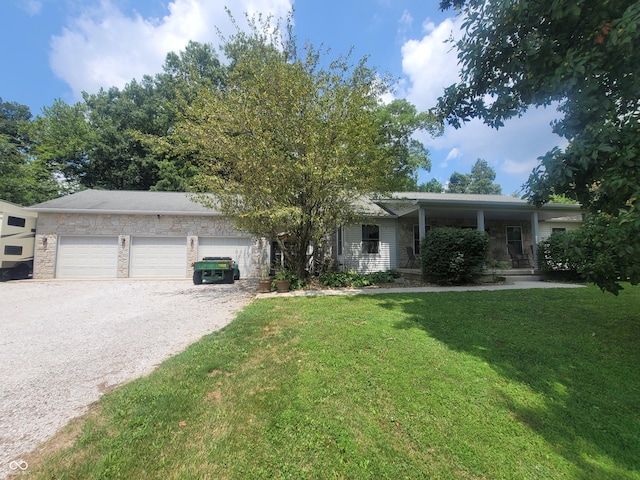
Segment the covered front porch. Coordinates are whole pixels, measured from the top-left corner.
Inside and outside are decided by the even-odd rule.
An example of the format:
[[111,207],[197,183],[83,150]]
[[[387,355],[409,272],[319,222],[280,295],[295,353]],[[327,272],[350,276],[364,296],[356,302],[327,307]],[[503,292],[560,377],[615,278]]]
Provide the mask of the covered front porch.
[[391,200],[379,201],[382,206],[395,214],[397,219],[397,249],[398,269],[408,275],[420,275],[419,257],[421,241],[430,229],[442,227],[469,228],[487,232],[489,239],[489,253],[492,264],[487,270],[500,270],[502,275],[511,277],[536,274],[537,260],[537,244],[552,230],[545,227],[543,233],[540,226],[559,218],[573,218],[576,227],[580,222],[580,205],[550,204],[537,208],[523,200],[513,197],[497,195],[478,195],[413,193],[397,194]]

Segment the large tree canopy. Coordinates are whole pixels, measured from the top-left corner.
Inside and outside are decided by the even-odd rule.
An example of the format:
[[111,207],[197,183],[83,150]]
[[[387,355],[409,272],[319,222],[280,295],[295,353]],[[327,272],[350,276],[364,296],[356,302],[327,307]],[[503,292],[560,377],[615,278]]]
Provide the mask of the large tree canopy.
[[299,275],[305,275],[312,246],[317,250],[339,224],[351,222],[358,213],[356,200],[362,195],[388,190],[413,177],[417,169],[429,165],[425,149],[410,138],[415,130],[436,125],[430,116],[417,113],[411,105],[402,100],[383,107],[378,101],[389,88],[375,70],[368,67],[365,59],[352,63],[349,56],[334,59],[308,45],[300,51],[292,38],[279,36],[259,22],[253,24],[253,32],[232,37],[223,46],[233,59],[226,89],[203,89],[176,130],[179,145],[196,146],[201,153],[202,189],[218,194],[222,211],[234,218],[238,228],[279,241],[289,266]]
[[541,162],[528,179],[526,196],[536,204],[545,203],[553,194],[563,194],[579,201],[590,214],[589,229],[585,229],[585,249],[590,250],[590,258],[584,265],[583,274],[603,288],[615,292],[619,289],[618,279],[628,279],[635,284],[640,280],[640,211],[638,204],[640,189],[640,48],[640,1],[612,0],[595,2],[590,0],[522,0],[511,2],[492,0],[444,0],[440,6],[461,8],[465,33],[457,44],[462,81],[447,88],[437,107],[438,114],[455,127],[475,116],[493,127],[500,127],[506,119],[522,114],[530,106],[559,105],[559,118],[553,125],[553,131],[570,142],[565,149],[556,148],[541,157]]
[[493,183],[496,177],[496,173],[494,169],[490,167],[487,161],[482,159],[478,159],[472,168],[470,174],[463,174],[456,171],[451,174],[447,188],[448,193],[486,194],[502,194],[501,185]]
[[182,53],[168,53],[162,72],[153,77],[145,76],[139,81],[133,80],[122,89],[114,87],[91,94],[84,94],[82,102],[70,105],[58,99],[51,107],[43,108],[43,114],[32,123],[31,136],[34,140],[34,155],[45,162],[68,181],[84,187],[94,188],[142,190],[168,190],[185,191],[198,171],[192,165],[189,151],[178,152],[165,146],[163,140],[172,129],[177,117],[188,105],[200,89],[220,89],[224,84],[227,68],[221,64],[212,45],[190,42]]
[[32,115],[28,107],[14,102],[4,102],[0,97],[0,199],[21,205],[26,206],[53,198],[58,195],[59,185],[55,180],[50,169],[41,161],[32,156],[33,143],[29,135],[29,127]]

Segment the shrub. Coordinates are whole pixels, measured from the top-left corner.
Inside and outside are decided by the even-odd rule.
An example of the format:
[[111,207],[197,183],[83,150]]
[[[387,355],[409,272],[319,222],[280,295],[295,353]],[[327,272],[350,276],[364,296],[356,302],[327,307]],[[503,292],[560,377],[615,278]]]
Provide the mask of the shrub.
[[387,271],[381,271],[368,274],[362,274],[351,271],[347,272],[329,271],[322,273],[319,277],[320,283],[324,286],[332,288],[340,288],[349,287],[360,288],[368,286],[393,282],[393,280],[400,277],[400,273],[395,270],[389,270]]
[[285,269],[283,269],[277,272],[272,283],[272,288],[275,288],[276,280],[290,280],[289,290],[296,290],[304,288],[306,286],[306,282],[294,273]]
[[487,233],[475,230],[450,228],[431,229],[421,242],[420,257],[420,262],[423,276],[441,285],[470,283],[479,275],[484,265],[489,246]]
[[576,273],[580,261],[577,255],[576,248],[578,247],[579,233],[578,229],[573,231],[564,231],[552,233],[549,237],[538,244],[538,267],[542,270],[548,272],[564,271]]

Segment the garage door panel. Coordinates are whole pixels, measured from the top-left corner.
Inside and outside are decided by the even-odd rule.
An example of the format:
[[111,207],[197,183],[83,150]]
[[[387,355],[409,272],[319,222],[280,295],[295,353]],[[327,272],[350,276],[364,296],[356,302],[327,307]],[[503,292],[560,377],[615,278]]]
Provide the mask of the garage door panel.
[[186,276],[187,270],[187,242],[186,237],[133,237],[131,242],[130,263],[130,277],[134,277],[141,278],[145,277],[152,278],[182,278]]
[[56,278],[117,278],[118,246],[118,237],[65,236],[61,236],[58,240],[56,271]]
[[217,256],[230,257],[237,262],[241,272],[241,276],[246,277],[252,272],[253,254],[253,242],[251,238],[243,237],[200,237],[198,241],[198,259]]

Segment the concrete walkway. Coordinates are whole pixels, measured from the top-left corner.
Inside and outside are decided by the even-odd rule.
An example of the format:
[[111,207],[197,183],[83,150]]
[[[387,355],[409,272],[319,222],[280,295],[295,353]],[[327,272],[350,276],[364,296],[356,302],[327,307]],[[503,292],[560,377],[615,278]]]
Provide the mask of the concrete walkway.
[[318,290],[298,290],[285,293],[281,293],[273,292],[269,293],[257,294],[257,298],[290,297],[319,296],[342,295],[376,294],[405,293],[443,292],[460,291],[495,291],[508,290],[531,289],[568,288],[581,288],[586,285],[577,284],[540,281],[515,281],[511,283],[498,284],[455,286],[396,287],[390,288],[384,288],[372,287],[357,289],[353,288]]

